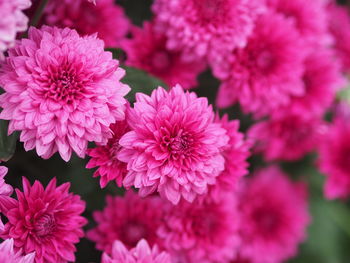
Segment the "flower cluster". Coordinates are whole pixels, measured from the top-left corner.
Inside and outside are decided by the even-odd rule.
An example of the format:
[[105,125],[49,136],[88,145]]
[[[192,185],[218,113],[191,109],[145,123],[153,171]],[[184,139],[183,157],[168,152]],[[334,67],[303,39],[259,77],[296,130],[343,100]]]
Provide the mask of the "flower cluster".
[[[327,199],[350,197],[350,88],[346,89],[350,70],[350,16],[348,10],[332,0],[163,0],[153,0],[147,20],[133,17],[132,4],[110,0],[12,0],[0,0],[0,87],[0,146],[1,160],[9,160],[13,151],[17,133],[25,151],[37,150],[22,156],[34,155],[33,159],[50,159],[56,152],[61,156],[47,161],[62,166],[77,194],[69,193],[70,183],[61,183],[65,178],[51,177],[46,187],[32,175],[38,171],[25,172],[28,161],[23,165],[20,156],[15,154],[13,162],[0,168],[0,263],[62,263],[86,261],[75,255],[78,243],[85,235],[102,254],[101,263],[282,263],[297,255],[299,244],[306,240],[307,228],[311,221],[308,205],[307,174],[318,168],[326,177],[324,191]],[[297,167],[301,179],[297,182],[291,179],[289,167]],[[98,179],[91,182],[79,176],[85,172]],[[21,187],[14,167],[23,169]],[[94,204],[105,197],[105,207]],[[88,201],[87,213],[83,199]]]

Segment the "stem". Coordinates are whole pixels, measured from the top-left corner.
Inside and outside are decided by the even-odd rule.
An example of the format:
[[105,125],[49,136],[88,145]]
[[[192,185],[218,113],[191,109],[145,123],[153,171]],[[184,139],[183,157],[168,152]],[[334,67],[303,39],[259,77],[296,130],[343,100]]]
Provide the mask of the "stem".
[[36,27],[38,24],[42,16],[44,10],[49,0],[41,0],[39,5],[36,10],[34,15],[30,22],[30,26],[32,26]]

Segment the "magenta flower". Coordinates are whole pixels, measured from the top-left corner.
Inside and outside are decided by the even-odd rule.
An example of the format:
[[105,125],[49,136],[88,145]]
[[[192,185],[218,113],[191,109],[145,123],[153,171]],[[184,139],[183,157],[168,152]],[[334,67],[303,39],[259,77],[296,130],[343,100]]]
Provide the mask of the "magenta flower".
[[124,147],[119,153],[118,158],[127,163],[128,172],[124,180],[124,186],[140,188],[139,195],[145,196],[157,190],[161,196],[176,204],[183,198],[192,203],[197,195],[205,194],[209,185],[215,184],[217,176],[224,170],[225,160],[221,153],[229,138],[220,124],[214,122],[214,113],[206,98],[199,98],[193,93],[184,92],[180,86],[176,86],[168,92],[160,87],[152,92],[150,97],[139,92],[136,96],[136,101],[128,116],[128,123],[132,130],[124,135],[120,140],[120,144]]
[[337,91],[346,83],[341,73],[339,61],[336,60],[332,51],[324,48],[316,49],[306,57],[304,65],[305,69],[302,79],[303,79],[305,90],[304,96],[298,97],[293,97],[290,104],[284,110],[287,112],[293,112],[296,114],[305,115],[309,114],[316,115],[323,115],[333,102]]
[[89,1],[83,0],[50,0],[45,10],[44,23],[48,25],[60,27],[69,27],[76,30],[81,35],[90,35],[97,32],[100,39],[102,39],[107,47],[113,47],[120,46],[121,41],[125,38],[129,30],[130,23],[121,7],[115,4],[113,0],[100,0],[96,1],[90,0]]
[[68,192],[70,184],[66,183],[60,186],[56,187],[56,178],[51,180],[45,190],[38,180],[31,186],[27,179],[23,177],[23,192],[16,188],[17,201],[14,207],[10,208],[6,213],[8,221],[5,225],[5,229],[0,236],[3,238],[14,238],[14,247],[23,249],[24,253],[28,253],[35,252],[35,263],[50,263],[54,262],[61,263],[75,261],[74,251],[76,250],[74,244],[79,242],[79,238],[83,237],[84,233],[82,228],[88,221],[80,215],[85,210],[85,204],[79,197]]
[[288,259],[296,255],[299,243],[305,239],[306,235],[306,228],[310,221],[310,217],[307,206],[307,194],[305,185],[301,183],[293,183],[278,167],[269,167],[256,173],[255,177],[249,179],[243,184],[239,198],[240,202],[239,208],[240,214],[240,225],[241,247],[239,248],[240,258],[252,263],[267,263],[284,262]]
[[321,171],[326,175],[327,179],[325,186],[325,195],[328,199],[343,198],[349,197],[350,193],[350,177],[349,172],[350,164],[349,160],[350,144],[350,130],[349,119],[337,117],[325,135],[320,146],[318,164]]
[[247,160],[250,155],[251,142],[244,139],[244,134],[239,132],[239,121],[237,120],[229,121],[228,117],[226,114],[221,120],[217,115],[216,121],[221,124],[223,128],[227,131],[227,135],[229,136],[229,142],[225,146],[223,150],[223,155],[225,159],[225,168],[223,172],[217,177],[217,183],[209,188],[211,194],[213,198],[220,198],[222,194],[222,191],[232,192],[236,190],[236,185],[239,179],[243,176],[248,175],[248,169],[249,164]]
[[0,118],[10,120],[9,133],[17,130],[21,131],[20,141],[24,142],[24,147],[27,151],[36,148],[37,153],[45,159],[51,157],[57,150],[66,162],[70,159],[72,151],[76,152],[78,156],[84,157],[88,141],[104,144],[112,136],[109,125],[125,118],[125,105],[126,101],[123,97],[128,93],[129,87],[119,81],[124,76],[124,70],[118,67],[118,61],[112,59],[112,53],[104,51],[103,41],[99,40],[94,36],[79,37],[75,30],[52,28],[44,26],[41,30],[33,28],[29,29],[29,39],[24,39],[13,49],[9,50],[9,56],[3,64],[0,74],[0,84],[6,92],[0,96],[0,105],[3,109]]
[[35,252],[31,253],[27,255],[23,255],[22,256],[20,252],[15,252],[14,247],[14,243],[13,239],[7,239],[0,243],[0,263],[34,263],[35,256]]
[[168,50],[166,47],[166,41],[167,39],[164,33],[159,33],[154,30],[154,24],[152,23],[145,22],[143,28],[133,27],[132,30],[133,38],[128,40],[124,41],[123,46],[127,54],[127,59],[126,64],[132,66],[142,69],[159,78],[166,82],[169,86],[173,86],[179,84],[185,89],[194,88],[197,84],[197,76],[205,69],[206,64],[203,60],[185,61],[181,58],[181,52]]
[[191,0],[158,0],[154,2],[153,9],[159,29],[167,35],[167,48],[177,50],[183,50],[183,59],[192,60],[201,57],[207,57],[209,61],[213,58],[220,57],[227,52],[231,52],[235,47],[242,47],[246,45],[247,39],[253,30],[256,17],[266,9],[262,1],[258,0],[245,1],[247,0],[207,0],[203,1]]
[[157,241],[157,228],[159,227],[163,213],[162,205],[162,201],[159,197],[153,196],[142,199],[136,194],[130,190],[124,197],[107,197],[107,204],[103,211],[96,211],[93,215],[97,225],[94,229],[89,230],[87,233],[87,237],[96,243],[96,248],[107,253],[111,253],[113,251],[112,246],[115,240],[119,240],[125,244],[128,248],[134,248],[141,239],[146,239],[150,245],[154,245]]
[[332,40],[331,36],[328,31],[328,20],[326,6],[327,1],[321,0],[306,1],[302,0],[284,1],[286,0],[266,0],[269,7],[277,12],[282,14],[288,19],[292,21],[305,41],[306,41],[315,45],[323,45],[330,44]]
[[325,131],[326,127],[320,116],[293,114],[277,114],[271,117],[271,119],[259,122],[253,125],[248,132],[250,138],[256,142],[256,152],[262,152],[265,160],[268,161],[279,160],[294,161],[303,157],[308,153],[314,150],[322,135]]
[[334,39],[334,48],[342,64],[342,69],[346,72],[350,72],[350,22],[349,13],[347,7],[339,6],[332,2],[328,7],[329,25],[329,29]]
[[159,251],[156,245],[151,249],[146,241],[143,239],[138,242],[137,246],[129,251],[123,244],[123,243],[119,241],[115,241],[112,250],[111,257],[106,253],[103,254],[101,263],[172,263],[171,259],[168,253],[164,252],[159,252]]
[[170,205],[166,211],[164,219],[158,231],[158,235],[162,240],[162,245],[170,254],[175,262],[188,263],[195,263],[199,262],[203,263],[228,262],[235,257],[239,243],[238,230],[239,218],[235,200],[233,194],[222,193],[220,201],[212,199],[208,196],[197,199],[194,203],[189,203],[183,200],[176,206]]
[[4,58],[3,54],[8,48],[13,46],[15,42],[16,36],[17,33],[27,30],[28,18],[24,15],[23,10],[28,8],[32,5],[30,0],[12,0],[10,1],[6,0],[2,0],[0,3],[0,15],[1,19],[0,24],[0,60]]
[[[245,48],[236,50],[231,58],[232,62],[220,69],[220,74],[223,81],[220,87],[217,99],[217,103],[219,107],[227,107],[233,104],[238,101],[246,113],[253,113],[257,118],[275,111],[278,108],[289,103],[291,96],[300,96],[304,94],[304,88],[301,79],[304,68],[303,61],[305,57],[303,42],[300,37],[293,24],[280,15],[274,13],[270,13],[262,16],[258,19],[254,32]],[[221,75],[226,70],[227,74]]]
[[130,130],[125,120],[114,123],[116,124],[111,124],[110,128],[113,134],[113,137],[109,139],[106,145],[99,145],[95,148],[89,149],[87,150],[87,154],[92,157],[86,166],[86,168],[90,168],[99,167],[94,173],[94,177],[100,177],[100,184],[101,188],[105,187],[109,181],[115,180],[116,184],[120,187],[122,186],[122,182],[127,172],[126,168],[126,164],[122,162],[117,159],[117,155],[121,149],[121,145],[119,143],[120,138],[127,132]]

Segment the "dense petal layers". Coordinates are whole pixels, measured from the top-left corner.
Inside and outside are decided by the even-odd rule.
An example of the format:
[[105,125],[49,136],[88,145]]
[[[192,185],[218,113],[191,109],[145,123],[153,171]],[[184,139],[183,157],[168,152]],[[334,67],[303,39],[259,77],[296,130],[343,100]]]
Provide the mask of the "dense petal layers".
[[5,213],[8,220],[3,231],[0,236],[3,238],[13,238],[15,248],[22,249],[24,253],[28,253],[35,252],[35,263],[63,263],[75,261],[75,257],[74,252],[76,251],[75,244],[79,242],[79,238],[83,237],[84,233],[82,228],[88,221],[80,215],[85,210],[85,204],[79,197],[68,192],[70,184],[66,183],[56,187],[56,179],[52,179],[45,189],[40,182],[36,181],[32,186],[26,178],[23,178],[23,192],[16,188],[17,203]]
[[296,255],[298,246],[306,237],[306,228],[310,221],[307,204],[307,192],[304,183],[294,183],[278,168],[273,166],[264,169],[257,172],[253,178],[247,180],[242,186],[239,195],[240,226],[241,246],[239,249],[239,254],[240,262],[263,263],[273,263],[282,262]]
[[268,120],[265,120],[257,123],[252,126],[249,131],[249,136],[256,144],[256,151],[262,153],[265,160],[270,161],[279,160],[294,161],[299,159],[315,149],[322,135],[326,129],[325,123],[322,121],[320,116],[295,114],[277,114],[273,116]]
[[142,29],[135,27],[132,30],[132,38],[123,42],[123,48],[127,54],[127,64],[144,70],[161,79],[170,86],[173,86],[179,84],[185,89],[194,88],[197,84],[197,76],[205,69],[206,65],[205,61],[202,59],[197,59],[193,61],[186,61],[181,58],[182,51],[169,50],[166,46],[166,42],[167,38],[165,34],[157,32],[154,28],[154,23],[149,23],[145,22]]
[[96,211],[93,216],[98,225],[93,229],[88,231],[87,236],[90,240],[96,242],[96,248],[111,254],[113,244],[115,240],[120,240],[128,248],[134,248],[141,239],[145,239],[152,246],[157,243],[157,229],[161,223],[163,212],[163,207],[162,200],[156,196],[152,196],[142,199],[135,193],[129,190],[124,197],[107,197],[107,204],[103,211]]
[[198,199],[192,203],[183,200],[176,206],[169,206],[164,218],[163,223],[159,229],[158,234],[162,240],[162,245],[170,254],[175,262],[188,263],[217,263],[228,262],[235,257],[239,245],[238,228],[239,213],[236,206],[236,201],[232,193],[228,194],[222,193],[221,198],[214,200],[209,196]]
[[[104,41],[107,47],[115,47],[120,46],[121,42],[125,39],[130,27],[130,23],[121,7],[116,4],[114,0],[89,0],[89,2],[85,0],[51,0],[45,9],[44,14],[44,23],[48,25],[60,27],[68,27],[77,30],[78,33],[82,35],[89,35],[98,32],[98,37]],[[88,3],[90,2],[95,4]]]
[[182,50],[184,59],[189,60],[205,57],[210,61],[221,62],[216,57],[221,57],[237,47],[242,47],[246,45],[247,39],[253,30],[256,17],[266,9],[262,1],[258,0],[205,0],[201,1],[193,0],[158,0],[154,2],[153,9],[156,22],[160,30],[168,36],[167,45],[169,49]]
[[107,143],[108,139],[112,136],[109,125],[125,118],[125,96],[129,90],[128,86],[120,82],[125,71],[118,67],[118,61],[112,59],[112,53],[104,51],[103,41],[97,39],[96,35],[80,37],[75,30],[53,28],[44,26],[41,30],[33,28],[29,29],[29,39],[22,39],[14,48],[9,51],[9,56],[3,64],[0,74],[0,84],[6,92],[0,96],[0,105],[3,109],[0,118],[10,120],[9,134],[16,130],[21,131],[20,139],[23,143],[26,150],[36,149],[37,153],[44,158],[48,158],[58,151],[63,159],[69,161],[72,151],[76,152],[78,156],[84,157],[88,142]]
[[248,169],[249,164],[247,160],[249,158],[250,154],[251,141],[244,138],[244,134],[239,131],[239,120],[229,120],[227,114],[221,118],[216,117],[216,121],[221,124],[226,131],[229,138],[229,141],[223,149],[223,155],[225,159],[225,168],[223,172],[217,177],[217,181],[215,185],[209,187],[211,196],[216,199],[220,199],[223,191],[232,192],[236,190],[236,186],[240,178],[248,174]]
[[253,113],[255,117],[260,117],[269,114],[284,105],[288,105],[291,96],[302,96],[304,93],[304,88],[302,80],[302,76],[304,69],[305,48],[299,34],[292,23],[282,16],[275,13],[271,12],[258,18],[254,32],[250,38],[245,48],[235,50],[231,59],[228,59],[227,65],[221,64],[219,69],[213,72],[222,80],[217,99],[217,103],[219,107],[227,107],[239,102],[244,112],[249,113]]
[[97,147],[93,148],[87,150],[87,153],[91,158],[85,168],[91,168],[98,167],[94,173],[94,177],[100,177],[100,184],[101,188],[104,188],[108,182],[114,180],[119,187],[122,187],[122,182],[127,172],[126,168],[126,164],[118,160],[117,157],[118,153],[121,149],[119,142],[120,138],[127,132],[130,130],[128,125],[126,121],[124,120],[111,125],[110,128],[113,134],[113,137],[109,139],[106,145],[97,145]]
[[128,117],[128,123],[132,130],[124,135],[119,142],[124,147],[117,156],[120,160],[126,162],[128,172],[124,180],[124,186],[129,187],[133,186],[140,189],[141,196],[145,196],[155,191],[175,204],[183,198],[191,202],[199,195],[206,193],[209,185],[215,184],[217,176],[224,170],[225,160],[222,154],[222,149],[227,143],[229,139],[221,125],[214,122],[214,113],[206,98],[199,98],[193,93],[184,92],[180,86],[176,86],[168,92],[160,87],[154,91],[150,97],[139,92],[136,96],[136,102],[129,112]]

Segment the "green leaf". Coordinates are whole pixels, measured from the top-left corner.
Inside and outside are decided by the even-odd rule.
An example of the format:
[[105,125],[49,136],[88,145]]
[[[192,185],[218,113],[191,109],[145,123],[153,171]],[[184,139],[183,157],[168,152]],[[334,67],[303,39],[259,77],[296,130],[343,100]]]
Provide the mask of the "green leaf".
[[105,51],[111,52],[114,59],[120,60],[119,61],[124,59],[125,58],[125,54],[123,50],[119,48],[105,48]]
[[131,90],[127,96],[127,99],[131,102],[135,101],[135,95],[137,92],[141,92],[150,95],[152,91],[158,87],[159,86],[166,88],[167,86],[165,83],[160,80],[156,78],[141,70],[131,67],[125,66],[121,66],[126,70],[126,74],[125,76],[122,80],[122,82],[127,84],[130,86]]
[[8,121],[2,120],[0,120],[0,160],[3,161],[7,161],[12,157],[15,152],[16,144],[18,137],[18,133],[16,132],[9,136],[7,135],[8,131]]

